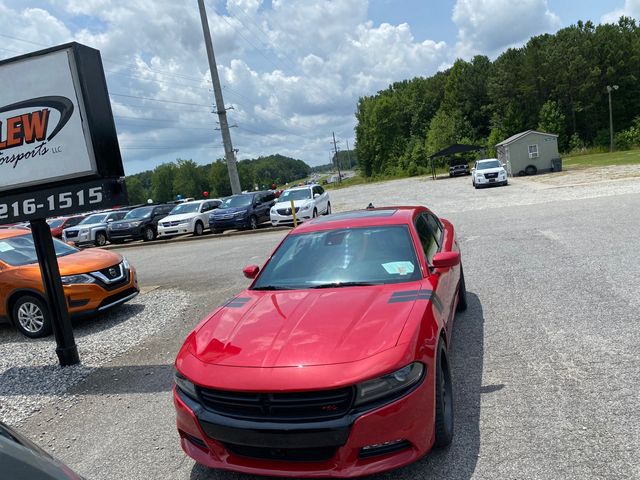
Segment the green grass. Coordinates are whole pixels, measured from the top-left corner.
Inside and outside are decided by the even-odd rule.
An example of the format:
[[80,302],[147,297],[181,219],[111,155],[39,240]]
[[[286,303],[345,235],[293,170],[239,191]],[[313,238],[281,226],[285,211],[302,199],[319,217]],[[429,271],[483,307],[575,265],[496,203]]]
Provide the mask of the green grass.
[[574,154],[563,156],[563,166],[570,169],[577,168],[583,168],[616,165],[621,165],[640,164],[640,150],[629,150],[610,153]]

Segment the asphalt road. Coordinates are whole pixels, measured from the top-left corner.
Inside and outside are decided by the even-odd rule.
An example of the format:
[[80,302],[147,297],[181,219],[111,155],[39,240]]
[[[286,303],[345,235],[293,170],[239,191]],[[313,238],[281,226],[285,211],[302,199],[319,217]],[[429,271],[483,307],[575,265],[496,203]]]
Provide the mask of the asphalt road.
[[[374,193],[389,203],[421,203],[434,206],[437,213],[452,220],[460,236],[470,308],[456,319],[452,349],[456,404],[455,440],[449,449],[432,453],[410,467],[374,477],[380,479],[442,478],[447,479],[640,479],[640,322],[640,287],[638,245],[640,234],[640,194],[637,182],[613,182],[594,186],[541,188],[528,182],[517,182],[506,188],[473,191],[465,178],[418,184],[415,179],[330,192],[338,209],[363,206]],[[262,263],[286,231],[126,249],[122,251],[138,269],[141,283],[183,290],[191,297],[191,306],[182,319],[95,372],[70,392],[76,398],[75,408],[62,414],[52,405],[24,422],[20,428],[43,445],[53,445],[56,455],[89,479],[242,479],[251,477],[207,470],[186,457],[179,448],[170,393],[173,359],[187,332],[212,308],[247,285],[240,268],[249,263]],[[66,448],[70,436],[77,439],[72,448]]]

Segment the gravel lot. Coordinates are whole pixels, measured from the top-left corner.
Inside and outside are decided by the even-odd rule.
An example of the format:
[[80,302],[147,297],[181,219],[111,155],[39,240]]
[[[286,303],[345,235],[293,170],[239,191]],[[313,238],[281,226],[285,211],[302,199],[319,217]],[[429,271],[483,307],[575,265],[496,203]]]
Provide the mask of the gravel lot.
[[6,323],[0,327],[0,420],[8,424],[15,425],[52,402],[60,412],[68,410],[78,400],[72,395],[65,395],[68,390],[110,360],[142,342],[148,337],[158,333],[171,320],[182,316],[189,298],[186,293],[174,290],[157,290],[137,297],[121,307],[98,317],[74,322],[74,332],[82,364],[66,368],[58,367],[53,337],[30,341]]
[[[640,326],[637,320],[640,307],[640,258],[637,253],[640,234],[640,178],[617,179],[613,168],[514,179],[508,187],[474,190],[468,177],[434,181],[418,178],[360,186],[330,192],[335,211],[375,204],[425,204],[454,222],[462,245],[470,308],[456,319],[452,355],[456,393],[456,431],[453,445],[448,450],[434,452],[413,465],[375,479],[443,478],[448,479],[640,479],[640,397]],[[142,285],[158,285],[163,288],[134,302],[144,309],[94,338],[109,350],[123,338],[137,345],[103,359],[99,367],[82,358],[89,370],[77,374],[85,377],[63,393],[44,396],[57,401],[38,405],[35,413],[24,413],[19,404],[33,405],[39,402],[24,385],[50,392],[54,383],[43,374],[5,389],[3,375],[0,402],[13,401],[12,416],[23,419],[19,428],[89,479],[249,479],[253,477],[206,470],[184,456],[179,448],[170,394],[173,359],[187,332],[214,306],[247,285],[240,268],[249,263],[261,263],[286,232],[264,232],[252,235],[161,245],[149,245],[122,250],[137,268]],[[0,328],[0,370],[27,368],[30,357],[7,351],[16,338]],[[133,328],[117,333],[115,327],[130,324],[138,316],[171,318],[143,336]],[[38,361],[42,371],[54,363],[52,349]],[[25,398],[14,402],[15,393]],[[166,301],[153,301],[160,294]]]

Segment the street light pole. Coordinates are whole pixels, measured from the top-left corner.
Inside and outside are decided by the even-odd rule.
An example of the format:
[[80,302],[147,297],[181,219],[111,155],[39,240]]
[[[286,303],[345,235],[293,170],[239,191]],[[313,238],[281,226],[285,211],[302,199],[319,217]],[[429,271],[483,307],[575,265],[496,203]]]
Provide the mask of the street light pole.
[[607,89],[609,102],[609,106],[610,140],[610,152],[613,152],[614,148],[613,123],[612,110],[612,101],[611,94],[613,90],[618,90],[620,86],[616,85],[610,86],[608,84]]

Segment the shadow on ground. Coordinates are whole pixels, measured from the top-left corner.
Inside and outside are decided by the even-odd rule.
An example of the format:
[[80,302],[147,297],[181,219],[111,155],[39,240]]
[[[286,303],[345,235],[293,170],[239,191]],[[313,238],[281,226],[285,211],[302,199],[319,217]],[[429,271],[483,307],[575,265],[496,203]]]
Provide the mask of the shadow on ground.
[[[368,477],[371,480],[388,480],[430,478],[457,480],[466,480],[472,478],[476,466],[480,448],[480,415],[481,395],[502,389],[504,385],[494,385],[482,386],[484,335],[484,320],[481,302],[475,293],[467,292],[468,310],[457,315],[454,325],[454,331],[451,349],[455,394],[455,431],[453,443],[448,449],[434,450],[419,461],[409,466],[393,471]],[[209,469],[196,463],[191,472],[191,480],[256,480],[263,477],[238,474]]]

